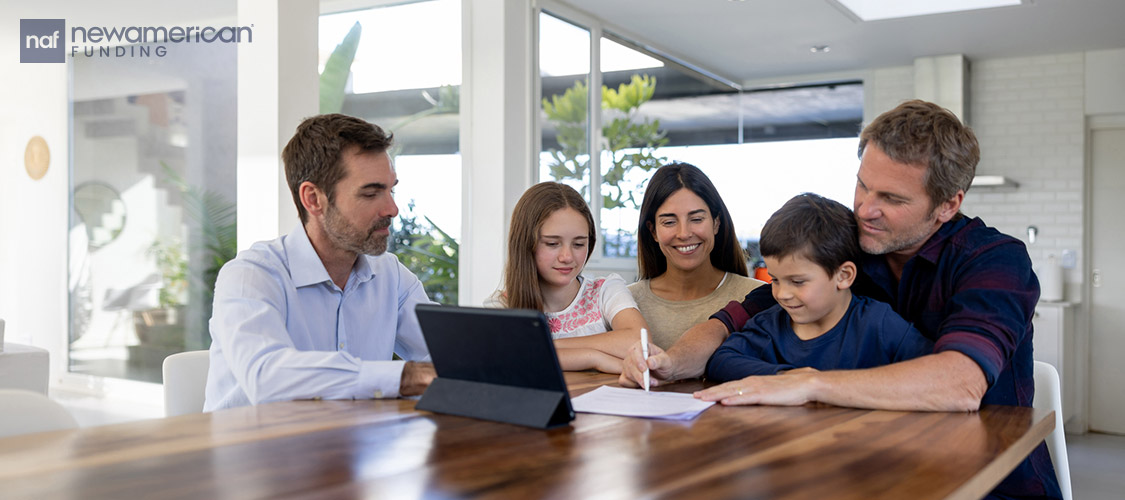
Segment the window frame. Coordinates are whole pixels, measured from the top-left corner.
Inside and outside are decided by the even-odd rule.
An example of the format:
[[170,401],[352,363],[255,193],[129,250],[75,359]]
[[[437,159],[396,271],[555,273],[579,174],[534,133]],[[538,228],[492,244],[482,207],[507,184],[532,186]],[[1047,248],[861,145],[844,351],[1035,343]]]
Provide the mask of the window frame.
[[[534,5],[532,65],[532,141],[531,178],[534,184],[546,180],[540,177],[540,155],[542,151],[542,127],[539,116],[542,98],[542,84],[539,55],[539,18],[544,13],[589,31],[590,35],[590,69],[587,75],[587,89],[600,89],[603,84],[601,65],[601,39],[605,38],[658,59],[678,69],[732,88],[741,95],[744,91],[743,86],[728,78],[672,55],[644,38],[555,0],[539,0]],[[604,233],[601,222],[602,200],[602,151],[599,146],[605,141],[602,133],[601,92],[588,92],[587,109],[587,131],[590,169],[589,202],[597,235]],[[586,269],[610,272],[636,271],[636,258],[605,257],[603,248],[589,257]],[[741,112],[738,120],[739,142],[742,142],[743,122]]]

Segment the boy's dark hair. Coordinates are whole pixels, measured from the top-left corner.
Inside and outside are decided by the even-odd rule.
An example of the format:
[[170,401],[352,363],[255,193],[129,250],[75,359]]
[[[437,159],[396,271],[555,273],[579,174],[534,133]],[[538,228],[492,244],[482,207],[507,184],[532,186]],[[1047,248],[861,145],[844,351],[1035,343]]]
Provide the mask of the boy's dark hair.
[[789,200],[767,220],[761,232],[760,247],[762,256],[780,258],[796,255],[800,255],[822,267],[831,276],[847,261],[855,262],[860,251],[857,235],[857,225],[851,210],[840,203],[812,193],[803,193]]

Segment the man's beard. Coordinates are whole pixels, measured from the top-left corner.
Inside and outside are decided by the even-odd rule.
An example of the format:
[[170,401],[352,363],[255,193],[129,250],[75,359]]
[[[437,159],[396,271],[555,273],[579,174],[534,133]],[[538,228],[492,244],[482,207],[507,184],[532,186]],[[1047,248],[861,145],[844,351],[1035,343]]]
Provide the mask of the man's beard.
[[923,221],[918,224],[911,225],[908,233],[901,230],[895,233],[887,233],[885,226],[879,228],[884,230],[884,238],[877,239],[869,237],[865,243],[862,226],[863,221],[856,219],[859,225],[859,242],[863,251],[872,255],[884,255],[911,248],[922,243],[930,237],[930,226],[937,219],[936,209]]
[[371,227],[365,231],[355,227],[340,214],[333,203],[330,203],[325,213],[325,232],[334,245],[340,248],[355,253],[376,256],[386,252],[388,245],[389,234],[376,234],[376,231],[387,228],[391,225],[392,221],[390,217],[380,219]]

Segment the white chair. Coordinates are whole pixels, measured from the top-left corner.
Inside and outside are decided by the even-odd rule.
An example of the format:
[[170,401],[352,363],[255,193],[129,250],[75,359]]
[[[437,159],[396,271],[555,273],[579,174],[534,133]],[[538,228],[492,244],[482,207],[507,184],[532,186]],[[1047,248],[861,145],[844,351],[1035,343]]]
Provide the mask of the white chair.
[[1058,374],[1054,367],[1046,362],[1034,361],[1034,379],[1035,393],[1032,406],[1036,408],[1055,410],[1055,429],[1045,440],[1054,465],[1063,500],[1072,500],[1072,495],[1067,452],[1065,440],[1062,412],[1060,381]]
[[[46,396],[48,391],[49,379],[49,352],[44,348],[7,342],[0,347],[0,388],[9,389],[21,389],[34,391]],[[3,327],[2,321],[0,322],[0,331]]]
[[78,427],[78,423],[66,408],[42,394],[32,391],[20,389],[0,389],[0,421],[0,438],[10,436],[66,429],[73,429]]
[[174,354],[165,358],[163,365],[163,377],[164,403],[166,416],[174,416],[202,412],[204,404],[206,383],[209,366],[209,350],[198,350]]

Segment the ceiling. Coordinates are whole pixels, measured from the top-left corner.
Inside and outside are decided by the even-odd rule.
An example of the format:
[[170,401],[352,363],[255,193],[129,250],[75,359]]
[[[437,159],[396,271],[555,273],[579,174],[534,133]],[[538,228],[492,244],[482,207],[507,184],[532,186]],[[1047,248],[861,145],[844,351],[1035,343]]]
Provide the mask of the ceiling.
[[[1024,5],[966,12],[860,23],[832,0],[559,0],[640,38],[663,51],[737,83],[767,82],[786,83],[791,77],[911,64],[916,57],[959,53],[973,59],[1013,57],[1125,47],[1125,0],[1029,0]],[[147,0],[113,0],[119,8],[109,9],[100,3],[65,0],[46,0],[20,8],[29,11],[64,14],[74,24],[183,24],[186,20],[202,21],[234,18],[238,3],[226,0],[161,3],[161,8],[150,8]],[[323,11],[397,2],[390,0],[321,0]],[[813,45],[829,45],[828,53],[811,53]]]
[[[1014,57],[1125,47],[1125,0],[1032,0],[1020,6],[861,23],[831,0],[569,0],[563,2],[636,36],[670,54],[738,83],[777,80],[782,84],[789,77],[912,64],[916,57],[963,53],[969,60]],[[811,53],[810,46],[829,45],[827,53]]]

